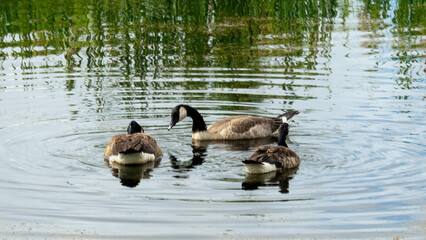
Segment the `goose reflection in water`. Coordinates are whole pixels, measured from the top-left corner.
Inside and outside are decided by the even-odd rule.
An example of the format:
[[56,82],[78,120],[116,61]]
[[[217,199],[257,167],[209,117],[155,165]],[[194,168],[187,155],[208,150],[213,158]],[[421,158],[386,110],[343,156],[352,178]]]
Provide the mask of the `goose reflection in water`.
[[[193,140],[191,146],[193,155],[191,160],[186,161],[182,161],[178,159],[174,154],[169,153],[171,163],[171,167],[181,173],[187,172],[194,168],[195,166],[202,165],[207,155],[206,153],[208,147],[215,149],[221,149],[231,151],[246,151],[254,147],[261,145],[269,144],[275,142],[277,138],[275,137],[269,137],[265,138],[245,140]],[[185,178],[188,176],[174,176],[177,178]]]
[[[190,171],[196,166],[201,165],[202,165],[205,160],[206,155],[207,157],[206,151],[207,151],[206,147],[192,145],[192,151],[193,155],[191,159],[190,160],[184,161],[178,160],[178,158],[172,154],[169,153],[170,156],[171,166],[175,170],[180,173],[184,173]],[[180,176],[173,176],[176,178],[187,178],[187,176],[183,176],[179,175]]]
[[132,165],[126,165],[120,164],[113,162],[105,161],[105,165],[111,168],[112,175],[117,178],[119,178],[122,185],[131,188],[135,187],[139,184],[141,179],[148,179],[151,177],[150,173],[154,168],[159,166],[161,159],[155,161],[151,161],[144,164]]
[[270,137],[254,139],[234,140],[193,140],[192,142],[192,146],[195,147],[202,147],[206,149],[210,146],[214,148],[215,149],[221,149],[229,151],[246,151],[259,146],[262,145],[266,145],[271,144],[277,141],[277,137],[272,136]]
[[293,179],[293,175],[297,173],[298,168],[295,168],[284,171],[271,172],[263,174],[254,174],[246,173],[246,176],[242,184],[242,190],[255,190],[261,187],[279,186],[279,192],[284,194],[289,193],[289,180]]

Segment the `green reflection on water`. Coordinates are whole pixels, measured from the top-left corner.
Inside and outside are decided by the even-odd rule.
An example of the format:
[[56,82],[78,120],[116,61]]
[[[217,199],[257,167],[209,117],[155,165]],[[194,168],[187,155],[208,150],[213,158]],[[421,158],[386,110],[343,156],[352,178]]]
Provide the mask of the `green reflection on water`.
[[[1,48],[13,48],[11,52],[2,52],[2,57],[29,58],[36,56],[61,55],[65,60],[64,65],[71,69],[85,67],[92,70],[109,67],[117,67],[131,75],[133,71],[142,78],[149,71],[157,78],[164,67],[196,67],[211,66],[231,68],[239,68],[258,65],[259,59],[266,56],[287,56],[283,64],[288,67],[304,65],[291,60],[295,57],[305,57],[311,69],[315,64],[315,53],[303,53],[303,48],[307,45],[329,41],[326,31],[320,31],[319,26],[327,26],[336,15],[337,1],[331,1],[198,1],[61,1],[1,1],[0,6],[1,16],[0,43]],[[253,46],[277,43],[283,44],[289,48],[270,52],[257,49]],[[260,37],[272,35],[272,38]]]
[[[399,54],[393,60],[399,62],[399,74],[405,74],[412,66],[412,61],[422,61],[424,53],[415,49],[423,48],[425,43],[420,39],[424,32],[425,20],[424,16],[425,2],[420,0],[416,1],[380,1],[314,0],[296,1],[288,0],[266,1],[139,1],[135,0],[99,1],[88,0],[64,1],[49,0],[29,1],[13,1],[5,0],[0,2],[0,56],[1,66],[7,58],[13,58],[19,62],[19,66],[13,66],[26,70],[41,68],[64,68],[70,72],[106,72],[120,74],[127,81],[135,77],[142,79],[156,79],[162,77],[173,77],[173,71],[193,73],[194,69],[211,68],[200,73],[207,78],[209,73],[217,71],[212,69],[228,69],[231,74],[239,75],[238,69],[246,68],[256,71],[265,67],[278,70],[284,74],[290,74],[296,69],[301,69],[309,74],[321,69],[327,75],[332,72],[328,64],[330,58],[332,34],[336,25],[336,19],[342,19],[344,25],[349,12],[360,6],[360,29],[371,33],[371,40],[364,47],[374,49],[379,49],[378,42],[373,40],[383,34],[380,30],[391,27],[391,32],[397,39],[393,41],[392,46]],[[190,83],[175,82],[166,84],[181,86],[185,89],[202,88],[204,84],[199,81]],[[72,84],[67,83],[66,88],[72,90]],[[399,81],[407,82],[403,76]],[[164,87],[159,83],[158,88]]]

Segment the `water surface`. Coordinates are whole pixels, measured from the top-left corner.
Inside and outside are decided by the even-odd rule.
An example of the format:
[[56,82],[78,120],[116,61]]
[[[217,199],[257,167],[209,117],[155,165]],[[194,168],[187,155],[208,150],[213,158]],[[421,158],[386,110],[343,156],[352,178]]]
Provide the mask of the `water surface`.
[[[0,162],[0,235],[8,239],[138,239],[142,237],[172,239],[349,239],[390,239],[398,233],[402,239],[420,239],[425,236],[426,179],[425,114],[425,1],[250,1],[116,1],[0,1]],[[301,156],[300,168],[285,172],[255,176],[246,174],[242,163],[259,144],[274,144],[274,140],[193,143],[191,139],[191,120],[184,120],[167,132],[170,110],[180,102],[198,108],[208,125],[228,115],[248,114],[262,116],[277,116],[290,108],[301,111],[290,123],[289,146]],[[160,161],[138,167],[110,166],[103,161],[103,151],[112,135],[123,133],[131,120],[137,120],[157,141],[165,154]]]

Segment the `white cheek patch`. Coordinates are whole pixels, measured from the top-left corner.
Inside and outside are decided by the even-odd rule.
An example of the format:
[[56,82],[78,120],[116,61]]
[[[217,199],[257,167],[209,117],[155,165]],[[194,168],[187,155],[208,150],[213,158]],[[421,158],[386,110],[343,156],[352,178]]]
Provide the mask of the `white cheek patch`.
[[287,117],[283,116],[282,119],[283,124],[284,123],[288,123],[288,121]]
[[181,121],[185,118],[187,117],[187,112],[185,108],[184,107],[180,107],[179,112],[179,121]]

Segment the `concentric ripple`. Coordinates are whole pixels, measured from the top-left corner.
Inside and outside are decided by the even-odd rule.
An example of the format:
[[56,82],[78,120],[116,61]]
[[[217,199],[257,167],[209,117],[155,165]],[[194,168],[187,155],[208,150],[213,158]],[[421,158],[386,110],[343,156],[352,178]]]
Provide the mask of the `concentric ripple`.
[[[44,0],[35,4],[25,1],[0,3],[0,45],[0,194],[0,236],[13,239],[135,239],[148,238],[171,239],[391,239],[397,234],[403,239],[421,239],[425,234],[426,151],[424,48],[423,4],[388,1],[326,1],[287,1],[259,6],[255,4],[191,1],[191,7],[169,2],[149,3],[115,1],[98,4],[74,1],[61,9]],[[289,145],[301,158],[300,167],[285,172],[256,175],[246,174],[242,161],[248,158],[256,147],[263,144],[275,144],[275,138],[246,141],[196,142],[191,139],[191,119],[185,119],[168,132],[171,108],[183,102],[199,109],[208,125],[229,115],[277,116],[292,108],[302,112],[290,121]],[[164,154],[161,160],[140,166],[123,166],[103,161],[103,152],[112,136],[125,132],[130,120],[136,120],[156,139]]]

